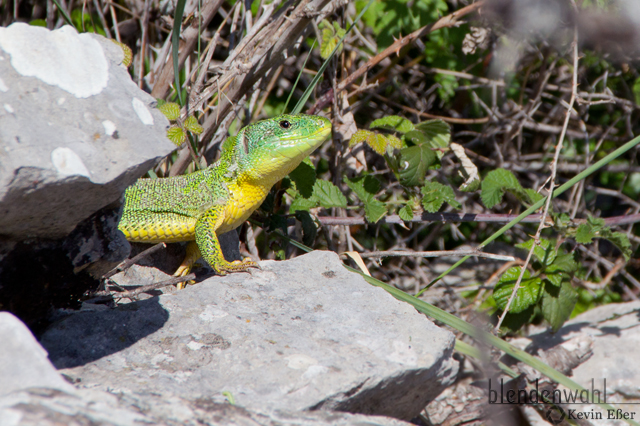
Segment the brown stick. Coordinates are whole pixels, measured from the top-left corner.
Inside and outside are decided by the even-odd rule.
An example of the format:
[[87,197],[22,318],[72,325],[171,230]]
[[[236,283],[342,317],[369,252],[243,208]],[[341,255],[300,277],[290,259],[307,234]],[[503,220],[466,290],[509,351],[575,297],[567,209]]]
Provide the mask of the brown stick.
[[137,255],[130,259],[128,259],[119,264],[118,266],[105,274],[102,278],[107,279],[120,272],[125,270],[129,268],[140,260],[166,247],[166,243],[159,243],[143,251]]

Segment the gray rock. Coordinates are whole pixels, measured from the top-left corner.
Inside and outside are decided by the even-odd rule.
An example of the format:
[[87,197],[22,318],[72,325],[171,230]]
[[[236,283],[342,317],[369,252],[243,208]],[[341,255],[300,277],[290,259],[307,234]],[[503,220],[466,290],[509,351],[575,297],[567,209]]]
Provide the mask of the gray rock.
[[157,398],[150,398],[143,405],[128,398],[94,390],[87,390],[71,393],[45,388],[29,388],[0,398],[0,426],[50,426],[73,425],[136,426],[145,425],[198,426],[207,425],[232,426],[410,426],[410,424],[399,420],[378,416],[355,415],[344,413],[312,412],[290,412],[276,411],[269,413],[252,412],[241,407],[222,403],[215,403],[205,398],[193,401],[185,400],[178,397],[170,401],[164,401]]
[[47,358],[47,353],[38,343],[27,327],[18,319],[10,313],[0,311],[0,361],[0,396],[29,387],[46,387],[70,391],[74,388],[62,378]]
[[[546,350],[581,336],[589,336],[593,343],[593,355],[573,370],[572,379],[587,389],[594,389],[600,392],[600,397],[604,400],[606,390],[606,402],[627,413],[635,413],[634,420],[640,419],[640,366],[637,361],[640,344],[640,301],[621,304],[609,304],[586,312],[569,321],[555,334],[546,332],[530,336],[532,347]],[[607,412],[596,406],[587,405],[573,406],[578,411],[589,412],[593,409],[602,413],[602,420],[596,420],[596,424],[627,424],[620,419],[611,418]]]
[[79,34],[70,26],[53,31],[21,23],[0,29],[0,233],[6,238],[19,240],[30,237],[59,239],[70,233],[78,223],[98,210],[119,199],[124,189],[175,147],[164,135],[169,122],[154,106],[156,100],[136,87],[122,63],[122,48],[102,37],[88,34]]
[[192,402],[205,399],[213,404],[225,403],[227,397],[223,393],[231,394],[238,405],[257,411],[272,410],[295,411],[316,409],[381,415],[408,420],[418,415],[425,405],[453,380],[459,365],[451,358],[454,342],[453,334],[437,327],[407,304],[399,302],[383,290],[369,285],[358,275],[346,271],[335,253],[314,252],[286,262],[262,261],[262,270],[211,278],[181,291],[125,305],[110,311],[81,312],[64,319],[46,332],[40,339],[55,366],[85,387],[108,390],[140,402],[159,394],[165,402],[180,397]]

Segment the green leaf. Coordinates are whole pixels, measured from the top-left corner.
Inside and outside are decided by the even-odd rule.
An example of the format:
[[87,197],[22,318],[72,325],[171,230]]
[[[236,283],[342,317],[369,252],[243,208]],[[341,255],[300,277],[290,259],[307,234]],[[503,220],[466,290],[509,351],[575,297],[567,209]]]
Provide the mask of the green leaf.
[[387,150],[387,146],[390,145],[394,147],[398,147],[402,145],[402,142],[396,137],[392,135],[385,135],[366,130],[359,130],[354,133],[350,141],[349,148],[359,143],[364,142],[368,144],[374,151],[381,155],[383,155]]
[[[523,311],[537,302],[540,295],[542,284],[541,278],[535,277],[531,277],[530,272],[525,270],[520,286],[508,312],[518,313]],[[494,289],[493,297],[498,308],[504,311],[513,291],[516,282],[521,272],[521,267],[511,267],[501,276],[499,281],[496,285]]]
[[[333,22],[333,26],[326,20],[322,20],[318,26],[321,31],[321,45],[320,52],[322,59],[327,59],[331,54],[337,45],[340,39],[345,35],[346,31],[345,29],[341,28],[337,22]],[[336,53],[340,53],[342,49],[342,45],[341,45]]]
[[426,144],[423,145],[407,147],[400,150],[400,166],[399,175],[401,184],[405,186],[416,186],[422,183],[428,169],[436,160],[436,156],[432,149]]
[[359,177],[347,179],[345,182],[350,189],[352,189],[357,196],[360,200],[365,201],[373,198],[380,190],[381,185],[378,179],[372,176],[367,175]]
[[437,119],[423,122],[417,125],[416,124],[416,129],[420,130],[426,137],[430,144],[434,148],[441,148],[436,152],[440,159],[444,154],[443,149],[449,147],[451,140],[450,125],[442,120]]
[[401,208],[398,212],[399,217],[404,221],[410,221],[412,220],[414,216],[413,211],[413,202],[408,202],[405,206]]
[[589,244],[593,242],[593,238],[596,238],[596,233],[592,229],[592,227],[588,224],[580,224],[577,229],[575,239],[577,243],[582,244]]
[[551,325],[553,332],[558,331],[564,323],[570,316],[575,306],[578,296],[577,292],[573,288],[568,282],[563,282],[561,286],[545,285],[542,295],[542,311],[544,319]]
[[529,324],[534,318],[536,314],[536,307],[537,306],[533,305],[522,311],[518,313],[508,312],[505,316],[504,320],[501,326],[501,331],[507,331],[516,332],[526,324]]
[[485,207],[492,208],[501,202],[505,191],[511,191],[517,193],[522,193],[523,191],[522,187],[512,172],[504,169],[496,169],[487,174],[481,185],[481,198]]
[[415,146],[426,145],[429,143],[429,139],[427,137],[423,132],[417,130],[413,130],[404,134],[404,139],[407,146]]
[[437,212],[445,202],[457,209],[461,208],[461,204],[455,200],[455,195],[453,190],[451,187],[432,181],[427,183],[420,189],[423,195],[422,204],[425,209],[426,210],[431,213]]
[[157,107],[160,112],[167,117],[167,119],[174,121],[180,117],[180,107],[177,103],[171,102],[166,102],[162,104],[159,103]]
[[387,209],[385,204],[375,199],[374,196],[380,189],[380,183],[374,176],[365,176],[346,180],[345,182],[354,192],[359,199],[363,202],[365,211],[366,218],[368,222],[375,223],[387,213]]
[[604,228],[600,233],[600,237],[606,239],[615,245],[622,253],[626,261],[628,261],[632,255],[631,244],[628,237],[625,233],[619,232],[613,232],[608,228]]
[[360,129],[355,132],[352,136],[349,143],[349,148],[350,148],[358,144],[366,141],[374,132],[369,131]]
[[[545,239],[541,238],[540,243],[535,245],[533,254],[539,262],[544,262],[545,265],[549,265],[553,263],[557,256],[557,252],[554,246],[552,246],[550,241]],[[535,242],[536,241],[532,239],[516,245],[516,247],[522,248],[529,251]]]
[[175,144],[179,146],[183,144],[186,141],[187,137],[185,130],[180,127],[176,126],[171,126],[167,131],[167,138]]
[[311,197],[313,190],[313,186],[316,180],[316,172],[314,168],[309,163],[303,162],[295,169],[288,175],[295,184],[296,188],[302,196],[302,197],[307,198]]
[[300,194],[296,192],[296,195],[293,200],[289,208],[289,212],[293,214],[299,211],[308,211],[312,208],[317,207],[318,203],[317,199],[313,197],[309,198],[303,198]]
[[330,182],[325,180],[316,180],[313,190],[313,196],[316,197],[320,205],[325,208],[339,207],[343,208],[347,206],[347,202],[346,198],[339,188]]
[[565,279],[569,279],[569,276],[557,266],[552,264],[545,268],[545,277],[552,285],[556,286],[560,286]]
[[527,205],[532,205],[546,197],[541,194],[534,190],[534,189],[527,188],[523,190],[525,195],[526,195],[526,199],[525,200]]
[[636,105],[640,105],[640,77],[637,77],[635,81],[632,88],[632,91],[634,95]]
[[371,223],[375,223],[387,214],[387,208],[385,204],[380,201],[375,199],[370,200],[365,202],[364,205],[366,220]]
[[188,116],[184,123],[184,127],[189,131],[194,134],[199,135],[203,132],[203,127],[199,124],[197,119],[193,116]]
[[302,227],[303,239],[303,243],[308,246],[312,246],[314,242],[317,235],[317,227],[308,211],[296,211],[295,216],[301,223]]
[[414,130],[415,128],[412,122],[405,118],[399,116],[391,115],[393,116],[388,116],[375,120],[371,123],[370,128],[381,128],[394,131],[397,131],[403,134],[410,131]]

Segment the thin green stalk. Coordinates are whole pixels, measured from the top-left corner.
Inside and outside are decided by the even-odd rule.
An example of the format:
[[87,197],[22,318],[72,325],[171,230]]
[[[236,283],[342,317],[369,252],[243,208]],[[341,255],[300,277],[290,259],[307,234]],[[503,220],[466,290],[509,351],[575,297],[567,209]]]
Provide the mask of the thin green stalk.
[[172,33],[172,54],[174,73],[175,89],[177,93],[180,106],[184,106],[180,82],[179,71],[179,42],[182,20],[186,2],[186,0],[178,0],[176,5],[173,30]]
[[[633,148],[640,143],[640,135],[625,144],[574,177],[554,191],[551,198],[556,198],[577,183]],[[528,216],[544,205],[546,201],[546,197],[527,209],[512,221],[505,225],[492,235],[480,244],[477,248],[479,250],[486,246]],[[425,291],[471,257],[472,256],[465,256],[432,281],[424,288],[417,293],[415,297],[418,297]]]
[[341,37],[335,48],[321,66],[311,83],[307,88],[291,113],[296,114],[301,112],[312,91],[318,83],[328,65],[329,62],[343,42],[344,39],[358,22],[366,11],[375,0],[370,0],[346,31],[343,37]]
[[52,0],[58,9],[66,23],[71,26],[75,27],[71,19],[64,9],[63,9],[58,0]]
[[296,88],[308,60],[315,46],[316,42],[316,40],[314,40],[308,54],[296,79],[287,99],[281,113],[285,113],[287,107]]

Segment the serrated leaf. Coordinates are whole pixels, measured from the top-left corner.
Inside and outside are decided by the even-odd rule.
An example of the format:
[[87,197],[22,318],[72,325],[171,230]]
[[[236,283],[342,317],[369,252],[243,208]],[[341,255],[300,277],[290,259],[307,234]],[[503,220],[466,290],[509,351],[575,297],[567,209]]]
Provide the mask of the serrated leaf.
[[352,136],[349,143],[349,148],[353,147],[359,143],[365,142],[370,136],[374,134],[374,132],[368,130],[364,130],[360,129],[355,132]]
[[348,178],[345,182],[350,189],[352,189],[359,199],[363,201],[371,199],[379,192],[381,186],[380,182],[377,178],[368,175],[349,179]]
[[445,202],[457,209],[461,208],[461,204],[455,200],[455,195],[453,190],[451,187],[432,181],[427,183],[420,189],[423,195],[422,202],[423,207],[430,213],[434,213],[438,211]]
[[404,148],[400,151],[399,175],[401,184],[407,186],[416,186],[422,183],[428,169],[436,161],[436,156],[432,149],[426,145],[415,146]]
[[535,304],[522,311],[518,313],[508,312],[505,316],[504,320],[501,326],[501,331],[506,332],[506,331],[515,332],[519,330],[523,326],[530,323],[534,318],[536,313]]
[[577,229],[575,239],[577,243],[582,244],[589,244],[593,242],[593,240],[596,236],[595,232],[594,232],[589,224],[580,224]]
[[389,143],[385,135],[376,133],[371,137],[367,138],[366,143],[377,153],[381,155],[385,153],[387,148],[388,143]]
[[545,198],[544,196],[533,189],[527,188],[523,190],[525,195],[526,195],[526,200],[524,200],[528,205],[532,205]]
[[363,203],[364,205],[366,220],[370,223],[375,223],[387,214],[387,209],[385,204],[373,198]]
[[434,148],[441,148],[436,153],[440,159],[445,153],[441,149],[448,148],[451,140],[450,128],[449,124],[441,120],[436,119],[423,122],[417,125],[416,129],[420,130],[427,138],[429,140],[429,144]]
[[370,128],[384,128],[384,129],[397,131],[404,134],[405,133],[415,129],[413,123],[407,119],[399,116],[391,115],[393,116],[388,116],[375,120],[371,123]]
[[[520,286],[508,312],[518,313],[523,311],[537,302],[541,292],[542,283],[541,279],[537,277],[532,278],[529,271],[525,270]],[[507,303],[513,291],[516,282],[520,274],[521,267],[511,267],[501,276],[494,289],[493,297],[498,308],[504,311]]]
[[631,244],[628,237],[625,233],[617,232],[612,232],[609,228],[605,228],[599,232],[601,238],[605,238],[616,246],[622,253],[626,261],[628,261],[632,255]]
[[577,292],[573,288],[568,282],[563,282],[561,286],[545,285],[542,297],[542,305],[541,307],[544,319],[551,325],[553,333],[558,331],[564,323],[570,316],[575,306],[578,296]]
[[509,190],[518,193],[522,193],[523,191],[522,187],[512,172],[504,169],[496,169],[487,174],[481,185],[481,198],[485,207],[492,208],[501,202],[505,191]]
[[394,148],[399,149],[400,149],[404,147],[402,140],[394,135],[388,134],[390,135],[385,135],[387,140],[388,145]]
[[549,265],[545,270],[545,277],[552,285],[556,286],[560,286],[565,278],[569,278],[567,274],[555,265]]
[[180,116],[180,107],[177,103],[171,102],[166,102],[163,104],[158,104],[157,108],[168,119],[173,121],[177,120]]
[[197,119],[193,116],[188,116],[184,123],[184,127],[189,131],[194,134],[199,135],[203,132],[203,127],[199,124]]
[[430,142],[426,135],[422,132],[417,130],[413,130],[408,132],[403,135],[403,139],[404,139],[407,146],[415,146],[426,145]]
[[[555,261],[557,254],[557,252],[549,240],[541,238],[538,245],[536,243],[533,254],[539,262],[544,262],[545,265],[549,265]],[[516,245],[516,247],[522,248],[528,251],[530,250],[533,244],[535,244],[535,240],[532,239]]]
[[565,272],[571,273],[577,270],[578,266],[574,259],[574,255],[571,253],[562,253],[557,255],[552,265]]
[[289,213],[293,214],[299,211],[308,211],[312,208],[318,207],[318,201],[315,197],[307,198],[302,197],[299,193],[295,192],[296,195],[293,200],[289,208]]
[[[340,40],[345,34],[346,30],[341,28],[337,22],[334,22],[333,25],[329,24],[325,19],[318,25],[321,30],[321,45],[320,50],[322,59],[326,59],[329,57]],[[342,48],[341,45],[337,52],[339,54]]]
[[311,197],[316,179],[316,172],[314,168],[306,162],[302,162],[296,169],[289,173],[289,176],[295,184],[296,188],[299,192],[302,197],[307,198]]
[[308,211],[295,211],[295,218],[301,222],[303,237],[303,243],[308,246],[312,246],[314,242],[317,235],[317,227]]
[[398,212],[399,217],[404,221],[410,221],[412,220],[414,216],[413,211],[413,203],[409,204],[408,202],[408,204],[401,208]]
[[187,137],[185,130],[179,127],[175,126],[171,126],[167,131],[167,138],[175,144],[179,146],[182,145],[186,141]]
[[313,195],[318,201],[321,206],[325,208],[341,207],[343,208],[347,206],[347,200],[338,187],[328,181],[322,180],[316,180],[313,190]]

